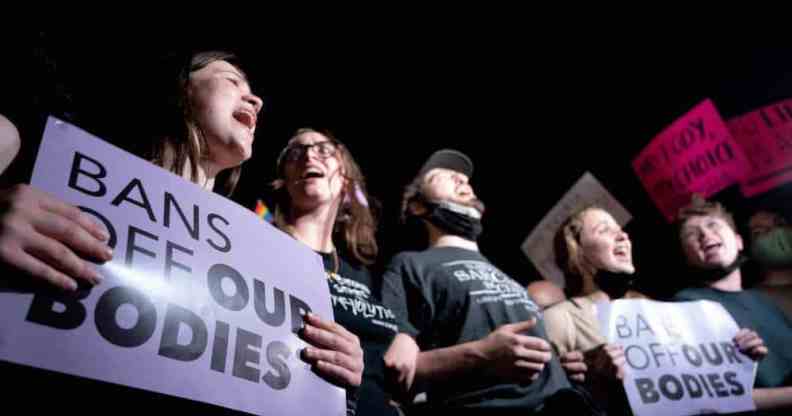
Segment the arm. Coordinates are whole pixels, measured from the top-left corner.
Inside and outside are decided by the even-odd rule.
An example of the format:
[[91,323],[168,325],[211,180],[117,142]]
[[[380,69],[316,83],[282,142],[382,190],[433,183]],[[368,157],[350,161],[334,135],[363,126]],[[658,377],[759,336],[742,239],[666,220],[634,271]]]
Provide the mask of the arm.
[[565,303],[562,302],[546,310],[544,314],[544,321],[548,339],[559,356],[563,357],[568,353],[578,349],[575,340],[576,331],[574,323],[570,315],[564,307]]
[[536,325],[536,319],[503,325],[482,339],[453,346],[420,352],[417,357],[415,380],[423,382],[440,381],[474,372],[510,381],[527,383],[535,380],[552,357],[550,344],[541,338],[520,334]]
[[[414,378],[408,374],[398,374],[398,379],[403,381],[413,378],[413,385],[436,381],[443,381],[450,377],[469,374],[473,372],[512,381],[530,382],[538,376],[552,356],[550,345],[545,339],[521,334],[536,325],[536,320],[531,320],[503,325],[482,339],[452,346],[424,351],[420,351],[414,339],[404,335],[398,339],[405,357],[415,356],[415,370]],[[383,277],[382,299],[384,304],[393,310],[397,316],[410,318],[403,331],[414,337],[431,321],[431,308],[427,306],[429,303],[421,292],[418,284],[411,279],[410,268],[401,257],[397,256],[387,270]],[[388,356],[393,370],[398,369],[395,350],[391,349]]]
[[778,387],[774,388],[757,388],[753,390],[753,398],[758,410],[782,409],[787,408],[792,408],[792,387]]
[[411,391],[415,377],[417,361],[420,350],[414,339],[405,333],[398,333],[391,343],[383,358],[386,367],[390,372],[388,376],[392,381],[396,383],[396,388],[403,394]]
[[20,149],[21,143],[18,131],[12,122],[0,114],[0,174],[1,176],[16,157]]
[[[0,191],[0,266],[24,273],[20,275],[68,290],[76,290],[78,280],[96,284],[101,278],[92,265],[83,259],[106,261],[113,257],[110,248],[104,243],[110,236],[88,216],[75,207],[27,185],[19,184]],[[0,174],[4,173],[19,152],[20,146],[19,133],[12,122],[0,114]],[[17,276],[19,273],[1,273],[7,276]]]
[[408,321],[409,311],[407,296],[407,288],[405,284],[405,266],[401,257],[397,255],[390,263],[382,277],[382,283],[380,296],[382,303],[393,311],[401,332],[395,336],[383,358],[384,363],[387,371],[386,376],[388,382],[393,384],[395,388],[402,395],[408,395],[415,388],[414,383],[417,359],[420,349],[414,338],[418,334],[419,330]]

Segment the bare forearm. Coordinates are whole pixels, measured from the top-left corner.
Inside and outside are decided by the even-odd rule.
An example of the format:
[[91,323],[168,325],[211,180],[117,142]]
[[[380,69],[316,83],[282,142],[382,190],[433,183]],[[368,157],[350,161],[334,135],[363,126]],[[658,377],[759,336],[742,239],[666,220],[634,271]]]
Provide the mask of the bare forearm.
[[764,410],[775,409],[792,408],[792,387],[778,387],[776,388],[758,388],[753,390],[753,398],[758,410]]
[[0,113],[0,176],[16,157],[19,151],[21,145],[18,132],[14,125]]
[[511,382],[530,383],[544,370],[544,365],[552,359],[551,345],[542,338],[522,334],[537,325],[535,318],[524,321],[502,325],[484,338],[449,347],[419,352],[416,362],[416,380],[420,383],[442,381],[461,376],[488,376]]
[[421,351],[418,355],[416,366],[416,382],[421,383],[439,381],[466,374],[474,370],[479,369],[485,360],[481,352],[479,345],[479,341],[473,341],[453,346],[425,351]]

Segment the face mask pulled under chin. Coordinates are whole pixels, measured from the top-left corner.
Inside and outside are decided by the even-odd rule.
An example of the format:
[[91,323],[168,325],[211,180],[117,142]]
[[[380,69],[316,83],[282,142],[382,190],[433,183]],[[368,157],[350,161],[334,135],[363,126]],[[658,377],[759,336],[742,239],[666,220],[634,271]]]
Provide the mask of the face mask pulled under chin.
[[725,267],[720,267],[712,269],[695,268],[689,266],[686,271],[688,279],[691,283],[703,285],[718,281],[726,277],[733,272],[741,267],[748,259],[746,256],[740,253],[731,264]]
[[447,201],[422,201],[429,211],[422,217],[432,224],[448,234],[459,236],[472,241],[476,241],[483,230],[481,222],[481,213],[475,208]]
[[635,275],[622,272],[613,272],[605,270],[599,270],[594,277],[594,281],[597,286],[609,296],[614,299],[618,299],[624,297],[627,292],[634,287],[636,279]]
[[783,269],[792,268],[792,228],[786,227],[777,227],[769,232],[754,239],[751,245],[751,254],[753,259],[766,269]]

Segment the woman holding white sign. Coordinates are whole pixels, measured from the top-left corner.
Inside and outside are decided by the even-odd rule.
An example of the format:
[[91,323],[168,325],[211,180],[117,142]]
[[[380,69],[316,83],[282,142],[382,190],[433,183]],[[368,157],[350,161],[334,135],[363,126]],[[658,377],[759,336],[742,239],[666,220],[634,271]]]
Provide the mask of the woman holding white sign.
[[[161,118],[152,121],[150,138],[137,145],[148,160],[211,191],[215,190],[227,195],[232,192],[238,179],[242,163],[251,157],[258,115],[263,101],[252,92],[246,76],[233,54],[222,52],[201,52],[193,55],[185,61],[178,76],[172,108]],[[106,262],[113,258],[112,250],[107,244],[109,234],[88,215],[76,208],[30,186],[21,184],[0,192],[0,266],[12,269],[15,273],[4,273],[4,283],[26,286],[30,283],[40,283],[67,291],[76,291],[80,285],[97,285],[103,280],[92,262]],[[360,382],[363,364],[358,339],[345,336],[349,333],[336,324],[311,316],[305,324],[304,338],[320,353],[345,357],[334,369],[318,365],[317,372],[343,387],[357,386]],[[331,346],[326,341],[328,337],[335,341]],[[33,279],[20,279],[15,276],[25,276]],[[13,281],[6,276],[14,276]]]
[[[241,166],[251,155],[257,116],[262,106],[262,100],[252,93],[245,74],[240,68],[234,55],[223,52],[196,53],[178,76],[177,109],[171,109],[166,118],[155,120],[151,128],[155,133],[137,147],[142,149],[143,156],[158,165],[198,184],[210,191],[216,188],[229,195],[237,183]],[[26,273],[36,279],[69,291],[77,290],[78,284],[99,284],[101,277],[89,260],[106,261],[112,259],[112,250],[104,243],[108,238],[106,231],[94,222],[91,216],[30,186],[20,184],[3,191],[0,197],[2,208],[0,212],[0,261]]]
[[[398,415],[396,408],[390,405],[386,385],[383,355],[398,331],[396,316],[373,296],[371,275],[366,267],[374,262],[378,249],[375,237],[376,223],[370,208],[363,175],[347,148],[328,132],[309,129],[301,129],[296,132],[278,158],[276,179],[275,224],[298,240],[306,244],[322,257],[327,275],[336,321],[352,332],[342,331],[337,336],[360,340],[365,354],[365,368],[359,392],[358,415]],[[348,372],[339,365],[350,356],[327,353],[308,347],[302,354],[317,366],[324,366],[341,374]],[[347,354],[360,354],[359,349]]]
[[[631,240],[613,217],[607,212],[597,207],[588,207],[573,215],[562,224],[554,239],[556,261],[566,277],[566,291],[569,299],[550,308],[545,313],[546,324],[549,340],[559,354],[563,365],[573,380],[583,382],[602,407],[610,413],[621,413],[628,409],[621,386],[625,361],[624,350],[618,345],[608,343],[601,330],[597,316],[597,303],[626,296],[635,270],[632,260]],[[608,389],[620,391],[620,400],[609,400]],[[629,290],[629,296],[638,295]]]
[[[548,338],[561,357],[570,376],[576,380],[585,382],[592,392],[611,413],[614,406],[626,405],[626,401],[615,401],[608,404],[608,390],[621,390],[625,359],[624,351],[620,346],[608,343],[600,327],[598,316],[598,304],[621,298],[644,297],[631,289],[635,269],[632,259],[632,246],[628,235],[608,212],[596,206],[584,208],[568,218],[558,230],[555,239],[556,262],[566,275],[567,291],[570,299],[547,310],[546,315]],[[766,351],[755,333],[742,329],[734,338],[739,348],[753,357],[761,357]]]

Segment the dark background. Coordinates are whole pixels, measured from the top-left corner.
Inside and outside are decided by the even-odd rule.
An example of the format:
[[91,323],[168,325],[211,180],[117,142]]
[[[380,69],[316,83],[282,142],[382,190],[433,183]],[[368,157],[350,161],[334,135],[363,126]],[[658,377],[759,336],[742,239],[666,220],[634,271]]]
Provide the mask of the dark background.
[[[792,97],[792,48],[750,48],[695,45],[630,46],[596,42],[549,45],[521,36],[438,35],[433,37],[388,36],[380,38],[363,32],[336,36],[296,29],[273,38],[255,31],[236,33],[91,31],[55,30],[19,35],[3,55],[2,111],[13,115],[64,111],[87,130],[123,145],[132,140],[128,132],[149,122],[150,96],[145,94],[169,72],[160,70],[167,57],[190,50],[223,49],[239,53],[255,92],[265,98],[266,106],[259,120],[253,159],[245,164],[239,190],[233,198],[251,208],[257,198],[267,198],[276,157],[295,128],[306,126],[329,128],[349,147],[367,177],[370,192],[382,203],[381,238],[383,262],[408,243],[397,220],[401,190],[431,151],[450,146],[469,154],[475,162],[474,189],[488,207],[481,242],[482,252],[513,277],[524,283],[541,277],[520,249],[521,243],[552,206],[585,171],[591,171],[636,218],[628,227],[642,284],[650,293],[665,295],[681,282],[676,240],[632,171],[630,162],[658,131],[702,100],[710,97],[726,119],[780,99]],[[789,212],[790,189],[777,189],[752,200],[744,200],[735,186],[716,196],[736,211],[741,224],[755,207],[768,206]],[[40,133],[23,122],[22,133],[28,159],[32,157]]]

